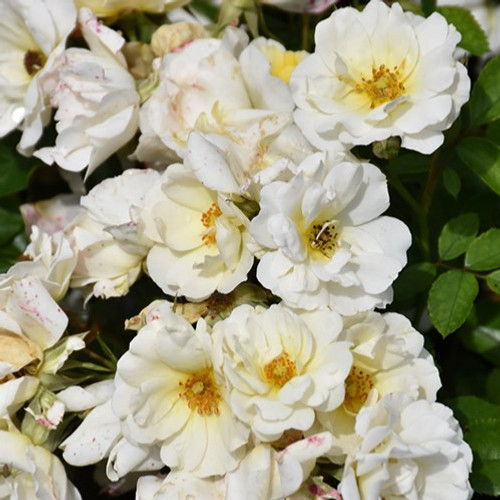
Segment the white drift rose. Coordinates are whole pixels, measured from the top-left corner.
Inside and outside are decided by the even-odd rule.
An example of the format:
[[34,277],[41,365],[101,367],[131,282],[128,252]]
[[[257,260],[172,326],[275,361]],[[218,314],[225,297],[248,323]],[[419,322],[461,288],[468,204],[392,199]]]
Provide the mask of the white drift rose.
[[67,36],[75,28],[76,10],[72,0],[0,0],[0,23],[0,138],[20,126],[24,129],[18,149],[25,154],[30,153],[32,148],[41,135],[43,128],[50,121],[49,93],[57,83],[51,74],[56,58],[64,49]]
[[332,412],[318,414],[318,421],[335,436],[335,448],[328,454],[336,461],[343,462],[346,454],[350,452],[356,443],[356,437],[354,432],[356,416],[363,406],[373,405],[385,395],[395,392],[402,392],[415,399],[425,399],[431,402],[435,401],[437,392],[441,385],[439,374],[431,356],[424,348],[424,337],[412,327],[408,319],[397,313],[380,314],[375,312],[368,312],[344,319],[344,329],[339,339],[350,342],[353,359],[353,365],[345,383],[346,395],[342,405]]
[[372,0],[361,13],[349,7],[337,10],[327,19],[318,24],[315,33],[316,48],[314,53],[297,66],[290,81],[293,96],[299,109],[295,114],[296,121],[307,138],[317,147],[328,147],[337,140],[350,145],[367,144],[393,136],[401,137],[403,146],[429,155],[443,143],[443,131],[451,126],[469,95],[470,81],[464,66],[456,61],[453,55],[461,34],[439,14],[434,13],[426,19],[403,11],[396,1],[389,7],[380,0]]
[[337,155],[317,154],[307,159],[301,164],[298,175],[290,182],[272,182],[261,190],[261,212],[250,222],[249,231],[263,249],[256,276],[260,282],[290,305],[310,310],[323,306],[330,306],[342,314],[351,315],[357,312],[385,306],[392,298],[391,285],[406,262],[406,251],[410,244],[411,236],[406,226],[400,220],[380,215],[387,209],[389,202],[385,176],[373,165],[342,158]]
[[[162,59],[158,72],[159,86],[141,108],[140,117],[141,134],[135,156],[142,161],[163,161],[173,158],[184,158],[188,137],[201,114],[209,115],[216,103],[219,110],[224,113],[241,108],[252,108],[247,93],[238,62],[233,52],[235,50],[229,36],[222,39],[205,38],[191,41],[174,51],[166,54]],[[234,36],[239,43],[238,37],[246,36],[239,30]]]
[[14,429],[1,429],[0,434],[0,467],[2,471],[0,478],[0,500],[81,500],[81,496],[73,485],[68,480],[64,467],[57,457],[41,446],[36,446],[24,435]]
[[87,210],[75,222],[73,227],[68,229],[79,251],[77,264],[71,278],[71,287],[84,287],[86,294],[105,298],[124,295],[141,274],[143,261],[152,243],[148,238],[143,235],[137,214],[144,204],[146,195],[159,179],[159,175],[156,171],[148,169],[129,169],[119,176],[107,179],[96,186],[85,196],[81,200],[81,205]]
[[132,442],[151,447],[159,446],[161,458],[170,469],[190,472],[199,477],[224,474],[235,469],[244,454],[250,430],[235,418],[228,404],[228,396],[223,377],[212,365],[211,357],[212,343],[210,336],[205,330],[201,319],[196,330],[184,319],[174,313],[170,303],[157,301],[147,315],[147,323],[132,341],[129,350],[119,360],[115,379],[116,389],[112,402],[113,410],[121,420],[123,434]]
[[218,500],[277,500],[294,493],[313,470],[317,458],[325,454],[331,444],[331,434],[324,432],[295,442],[278,452],[268,444],[261,443],[253,448],[238,465],[237,469],[221,477],[200,478],[184,471],[172,472],[165,477],[146,476],[139,479],[137,486],[137,500],[203,499]]
[[147,258],[147,270],[152,279],[168,295],[184,295],[190,299],[197,300],[206,298],[214,292],[228,293],[244,280],[253,263],[253,256],[246,247],[249,235],[246,229],[248,221],[244,214],[230,201],[205,187],[196,177],[191,169],[181,164],[175,164],[168,167],[156,189],[151,191],[147,197],[141,216],[145,226],[144,234],[154,242]]
[[222,369],[228,381],[231,396],[230,405],[236,417],[249,424],[257,438],[264,441],[276,440],[288,429],[308,430],[313,424],[316,411],[330,411],[341,405],[344,398],[344,382],[351,368],[352,360],[348,343],[336,340],[342,328],[342,319],[334,311],[322,310],[312,313],[297,314],[280,305],[274,305],[267,309],[242,305],[233,310],[227,319],[217,322],[212,329],[216,347],[214,358]]
[[382,498],[397,498],[403,500],[427,499],[452,500],[469,500],[473,495],[468,479],[471,468],[472,458],[471,448],[463,441],[462,432],[450,409],[439,403],[432,403],[423,399],[415,400],[402,393],[394,393],[386,396],[373,407],[362,409],[357,418],[356,431],[359,443],[357,447],[347,458],[339,490],[345,500],[370,500]]
[[79,15],[79,26],[91,50],[80,48],[71,48],[65,51],[58,64],[58,84],[51,97],[52,106],[58,109],[55,116],[58,135],[54,147],[46,147],[36,151],[35,155],[48,164],[56,163],[65,170],[80,171],[88,166],[87,175],[132,138],[137,131],[139,114],[139,96],[135,89],[135,81],[128,71],[124,56],[120,51],[125,41],[118,33],[100,23],[89,9],[81,9]]

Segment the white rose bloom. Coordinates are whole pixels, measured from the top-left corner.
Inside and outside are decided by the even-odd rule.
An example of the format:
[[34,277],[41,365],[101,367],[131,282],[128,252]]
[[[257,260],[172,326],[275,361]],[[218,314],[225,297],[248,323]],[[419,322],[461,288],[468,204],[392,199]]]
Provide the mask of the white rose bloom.
[[120,50],[125,41],[118,33],[100,23],[89,9],[81,9],[79,15],[79,24],[83,35],[91,50],[79,48],[70,48],[64,52],[58,64],[58,84],[51,97],[52,106],[58,109],[55,115],[57,135],[55,146],[36,150],[35,155],[48,164],[56,163],[65,170],[80,171],[88,166],[87,175],[91,174],[99,165],[129,141],[137,131],[140,99],[135,89],[135,82],[127,67],[126,62]]
[[314,53],[299,64],[293,73],[290,82],[292,94],[299,109],[295,114],[295,120],[307,138],[317,147],[324,148],[339,140],[348,145],[367,144],[393,136],[401,137],[403,147],[429,155],[443,143],[443,131],[450,127],[469,96],[470,81],[464,66],[456,61],[453,54],[461,36],[440,14],[434,13],[427,18],[405,13],[396,1],[390,8],[380,0],[372,0],[362,12],[350,7],[337,10],[327,19],[318,24],[315,33],[316,48]]
[[0,137],[4,136],[20,125],[24,130],[18,149],[25,154],[30,153],[32,147],[40,137],[44,126],[49,122],[51,115],[49,103],[49,92],[56,86],[51,74],[56,57],[63,51],[67,36],[75,28],[76,12],[72,0],[1,0],[0,7],[2,13],[0,21],[0,93]]
[[[141,134],[138,148],[134,154],[138,160],[152,161],[154,156],[160,161],[169,158],[184,158],[189,134],[202,114],[210,115],[215,104],[222,113],[241,108],[252,108],[241,73],[240,66],[227,39],[204,38],[191,41],[181,48],[163,56],[159,70],[159,86],[141,108],[140,123]],[[163,156],[156,153],[161,147],[164,151]]]
[[342,328],[342,320],[337,313],[327,310],[301,314],[295,313],[280,305],[274,305],[267,309],[242,305],[233,310],[230,316],[214,325],[213,334],[216,347],[214,357],[227,378],[231,396],[230,403],[235,416],[250,425],[257,438],[264,441],[276,441],[287,429],[309,430],[313,424],[316,411],[330,411],[341,405],[344,398],[344,382],[353,363],[348,342],[339,342],[337,338]]
[[71,275],[76,265],[77,259],[77,254],[71,245],[70,241],[61,231],[50,235],[41,231],[37,226],[32,226],[30,238],[31,240],[24,253],[30,260],[18,262],[9,269],[8,275],[22,277],[29,275],[36,276],[40,279],[45,287],[56,301],[60,301],[65,295],[68,289]]
[[171,472],[164,478],[156,476],[145,476],[139,479],[137,486],[137,500],[172,500],[182,498],[221,500],[225,499],[250,500],[277,500],[294,493],[313,470],[317,458],[325,454],[331,445],[331,434],[324,432],[296,442],[278,452],[267,444],[259,444],[249,452],[234,471],[229,472],[223,477],[200,478],[190,473],[183,471]]
[[251,221],[249,228],[251,234],[264,250],[257,269],[257,277],[260,282],[290,305],[310,310],[323,306],[332,307],[340,313],[348,315],[386,305],[392,298],[391,285],[406,262],[406,251],[410,244],[411,236],[406,226],[399,220],[381,215],[390,205],[385,176],[374,165],[345,160],[341,157],[318,154],[305,160],[300,167],[298,175],[290,182],[272,182],[261,189],[260,213]]
[[473,496],[468,477],[471,469],[472,453],[470,448],[463,440],[462,432],[450,409],[439,403],[432,403],[425,400],[414,400],[402,393],[395,393],[386,396],[374,406],[362,409],[358,415],[355,429],[359,440],[359,446],[349,454],[345,463],[343,478],[338,486],[343,498],[351,500],[368,500],[382,498],[414,499],[467,500]]
[[247,229],[248,220],[236,205],[219,194],[206,188],[195,176],[191,169],[181,164],[176,164],[168,167],[162,178],[162,185],[151,192],[141,216],[145,226],[145,235],[155,242],[147,257],[147,270],[152,279],[168,295],[184,295],[192,300],[200,300],[208,297],[216,290],[222,293],[228,293],[244,280],[253,263],[253,256],[246,247],[249,236]]
[[161,446],[160,452],[163,462],[172,469],[190,472],[199,477],[224,474],[235,469],[244,454],[250,430],[235,418],[228,403],[228,396],[222,376],[213,368],[211,360],[212,342],[210,336],[204,329],[204,324],[200,319],[196,330],[185,320],[174,313],[169,302],[157,302],[149,316],[151,320],[141,329],[131,343],[129,350],[119,359],[115,381],[116,390],[112,400],[113,410],[121,418],[123,434],[131,441],[146,446]]
[[64,467],[57,457],[41,446],[36,446],[24,435],[15,430],[0,430],[0,466],[3,473],[0,477],[0,500],[81,500],[81,496],[73,485],[68,480]]
[[71,278],[71,287],[86,287],[88,294],[105,298],[124,295],[141,274],[144,259],[152,243],[143,233],[138,217],[138,213],[145,201],[146,194],[159,179],[159,174],[153,170],[129,169],[119,176],[107,179],[96,186],[85,196],[81,200],[81,205],[86,209],[86,213],[79,217],[70,232],[78,250],[78,262]]
[[423,398],[431,402],[435,401],[437,392],[441,385],[439,374],[431,356],[424,348],[424,337],[412,327],[408,319],[397,313],[380,314],[375,312],[368,312],[344,319],[344,329],[339,339],[350,342],[353,359],[353,365],[345,382],[346,394],[343,404],[333,412],[325,413],[318,413],[318,419],[322,426],[334,434],[336,447],[328,454],[338,462],[343,463],[346,455],[357,442],[354,430],[356,416],[363,406],[373,405],[385,395],[395,392],[402,392],[415,399]]

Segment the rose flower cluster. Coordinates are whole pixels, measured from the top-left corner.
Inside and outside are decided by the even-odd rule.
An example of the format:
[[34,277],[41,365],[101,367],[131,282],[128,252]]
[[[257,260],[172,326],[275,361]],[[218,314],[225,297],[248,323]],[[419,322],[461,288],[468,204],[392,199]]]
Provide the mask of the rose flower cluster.
[[[186,498],[243,500],[304,499],[468,499],[473,495],[468,479],[473,455],[451,410],[435,400],[441,378],[422,336],[399,312],[381,312],[393,299],[392,284],[406,264],[412,234],[403,222],[385,213],[390,203],[386,177],[378,167],[354,155],[353,148],[398,136],[404,148],[428,154],[436,150],[469,97],[470,81],[465,68],[454,55],[461,35],[437,12],[427,18],[404,12],[399,4],[372,0],[361,10],[340,7],[316,26],[314,53],[294,52],[270,38],[250,38],[245,29],[227,25],[220,37],[212,36],[204,20],[180,8],[183,2],[51,0],[1,0],[0,135],[21,130],[18,151],[61,169],[75,192],[21,207],[31,238],[24,257],[0,278],[0,499],[72,500],[82,498],[67,477],[64,468],[102,463],[112,485],[132,484],[138,500]],[[59,376],[59,370],[86,346],[87,333],[68,333],[67,301],[81,296],[84,303],[125,296],[143,274],[161,290],[142,311],[128,311],[127,329],[136,332],[111,377],[92,383]],[[104,22],[133,8],[156,13],[171,9],[147,45],[135,45]],[[106,178],[86,192],[84,181],[117,151],[124,160],[123,174]],[[43,132],[51,123],[56,131],[50,143]],[[300,11],[299,1],[284,7]]]

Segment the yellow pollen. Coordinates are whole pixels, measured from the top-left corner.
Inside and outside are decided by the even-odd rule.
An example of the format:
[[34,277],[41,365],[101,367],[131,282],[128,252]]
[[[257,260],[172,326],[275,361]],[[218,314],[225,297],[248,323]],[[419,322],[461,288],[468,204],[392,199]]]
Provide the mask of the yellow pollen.
[[292,72],[300,61],[301,62],[307,54],[305,51],[285,51],[276,46],[270,45],[261,47],[261,50],[270,64],[270,74],[275,77],[279,78],[288,84]]
[[307,234],[308,246],[314,251],[319,252],[323,257],[331,258],[335,252],[337,247],[338,233],[334,221],[325,221],[323,222],[314,224],[308,229]]
[[368,79],[363,77],[361,83],[356,84],[355,91],[365,93],[371,102],[370,107],[372,109],[380,105],[394,100],[404,94],[405,88],[401,80],[400,69],[397,65],[391,70],[383,64],[376,69],[372,67],[372,78]]
[[268,363],[263,367],[265,378],[276,387],[282,387],[292,378],[297,375],[296,363],[290,359],[289,353],[284,352]]
[[352,413],[357,414],[364,404],[367,398],[369,393],[374,386],[374,383],[370,375],[354,365],[353,365],[349,374],[345,382],[345,397],[343,405],[346,410]]
[[203,233],[201,237],[204,244],[208,246],[208,245],[215,244],[216,240],[215,227],[215,221],[222,213],[218,205],[214,202],[201,216],[201,221],[203,225],[206,229]]
[[178,383],[182,388],[179,397],[186,400],[189,408],[195,411],[200,415],[208,416],[220,414],[218,406],[222,397],[219,392],[214,379],[212,370],[207,369],[198,372],[194,372],[186,381]]
[[24,66],[28,74],[31,76],[35,74],[44,66],[46,59],[45,55],[39,51],[32,50],[28,50],[24,56]]

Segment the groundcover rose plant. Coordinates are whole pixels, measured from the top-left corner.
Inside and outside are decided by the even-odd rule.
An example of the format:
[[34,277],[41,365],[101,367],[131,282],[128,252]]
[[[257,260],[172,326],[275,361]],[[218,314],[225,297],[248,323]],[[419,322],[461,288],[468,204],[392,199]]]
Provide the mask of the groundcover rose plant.
[[395,1],[260,1],[0,0],[0,500],[86,500],[116,497],[141,500],[201,499],[256,500],[479,500],[500,497],[500,67],[494,11],[485,0],[475,2]]

